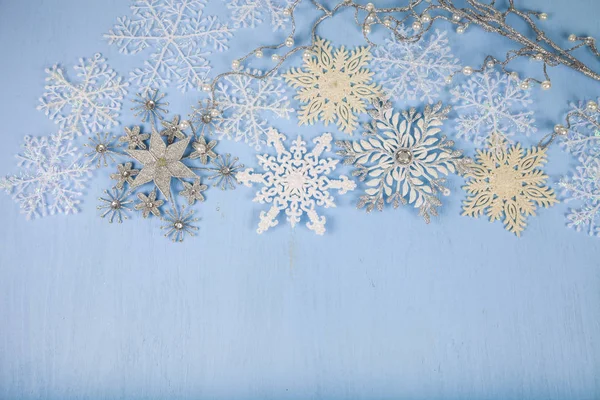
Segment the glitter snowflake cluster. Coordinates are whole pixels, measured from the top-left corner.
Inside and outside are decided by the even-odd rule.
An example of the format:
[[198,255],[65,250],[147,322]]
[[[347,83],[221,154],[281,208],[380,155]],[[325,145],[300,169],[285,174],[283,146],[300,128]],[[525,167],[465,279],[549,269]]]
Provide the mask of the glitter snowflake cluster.
[[286,23],[289,19],[289,15],[286,15],[286,12],[292,4],[294,0],[227,0],[227,7],[231,12],[231,19],[234,23],[234,27],[248,27],[253,28],[267,21],[274,31],[284,29]]

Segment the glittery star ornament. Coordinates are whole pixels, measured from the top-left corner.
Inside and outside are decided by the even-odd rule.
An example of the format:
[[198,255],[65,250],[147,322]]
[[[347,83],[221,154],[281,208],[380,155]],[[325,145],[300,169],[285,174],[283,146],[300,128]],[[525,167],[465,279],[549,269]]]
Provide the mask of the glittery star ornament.
[[172,178],[196,178],[196,174],[180,161],[189,143],[190,138],[186,138],[167,146],[158,132],[154,131],[151,136],[149,150],[127,150],[128,154],[144,165],[131,186],[132,190],[133,189],[143,184],[153,181],[162,194],[163,194],[169,202],[171,198],[170,184]]
[[502,219],[507,230],[519,236],[527,225],[526,216],[535,216],[536,207],[549,207],[558,202],[552,189],[544,185],[548,177],[543,171],[537,168],[542,167],[546,161],[546,149],[535,147],[524,151],[519,144],[507,148],[506,143],[501,147],[493,147],[492,137],[487,149],[477,151],[476,161],[465,176],[469,179],[464,189],[469,194],[463,205],[463,216],[478,217],[486,213],[491,222]]
[[373,74],[366,67],[372,57],[368,47],[360,47],[349,52],[343,46],[334,51],[333,47],[327,40],[317,37],[313,47],[314,56],[305,59],[305,70],[293,68],[283,76],[288,84],[299,90],[295,98],[304,104],[298,113],[299,125],[312,124],[318,120],[323,121],[326,126],[330,123],[335,121],[340,130],[351,135],[356,128],[358,123],[357,113],[364,113],[369,100],[379,97],[382,89],[375,83],[371,83]]

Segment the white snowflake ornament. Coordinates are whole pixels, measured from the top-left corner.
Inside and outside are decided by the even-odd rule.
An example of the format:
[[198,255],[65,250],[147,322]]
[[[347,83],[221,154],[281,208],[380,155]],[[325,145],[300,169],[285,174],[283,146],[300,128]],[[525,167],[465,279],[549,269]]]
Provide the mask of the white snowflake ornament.
[[206,79],[211,68],[206,57],[211,54],[210,48],[221,52],[228,48],[228,42],[232,35],[232,29],[222,23],[214,16],[205,16],[203,12],[207,0],[135,0],[131,6],[133,18],[125,17],[119,18],[116,25],[105,36],[111,44],[118,46],[121,52],[127,54],[137,54],[150,47],[154,50],[142,68],[135,69],[131,74],[131,78],[144,91],[158,87],[167,86],[171,81],[175,81],[179,89],[184,92],[192,88],[199,88]]
[[417,100],[429,102],[433,102],[447,85],[446,81],[447,77],[459,70],[460,66],[457,58],[452,54],[447,37],[447,32],[436,30],[429,33],[417,42],[399,41],[393,33],[390,38],[386,39],[384,45],[377,46],[373,52],[372,69],[378,81],[391,97],[404,100]]
[[80,59],[79,64],[75,66],[77,81],[68,79],[62,67],[56,65],[45,70],[47,74],[45,92],[39,100],[40,104],[37,109],[42,111],[61,128],[63,137],[72,137],[84,134],[88,135],[118,125],[118,119],[124,97],[127,93],[128,84],[112,69],[107,65],[105,60],[100,54],[96,54],[92,59]]
[[596,101],[580,102],[575,104],[571,104],[571,110],[573,117],[570,121],[570,127],[566,136],[560,141],[560,145],[576,157],[600,157],[600,110],[599,106],[600,98]]
[[484,145],[493,133],[498,138],[512,144],[511,138],[515,133],[529,135],[536,132],[534,113],[526,109],[533,102],[530,97],[529,91],[521,88],[518,81],[509,75],[501,74],[487,69],[481,74],[475,75],[464,84],[451,89],[455,110],[458,114],[456,136],[472,142],[478,146]]
[[254,28],[263,23],[267,18],[274,31],[284,29],[290,18],[286,16],[286,12],[293,3],[293,0],[228,0],[227,8],[231,10],[231,19],[234,23],[234,27],[247,27]]
[[[264,79],[255,79],[243,75],[235,74],[227,76],[217,84],[215,95],[215,102],[221,112],[220,116],[214,119],[216,133],[221,138],[226,138],[244,142],[259,150],[266,140],[266,135],[269,127],[266,117],[272,117],[289,119],[290,113],[294,111],[290,106],[290,102],[285,94],[286,88],[279,76],[271,76]],[[257,75],[261,71],[247,69],[245,72]]]
[[259,165],[264,169],[264,173],[258,174],[251,168],[238,173],[237,178],[240,183],[250,186],[254,183],[263,185],[262,189],[255,195],[254,202],[273,204],[267,212],[261,212],[257,232],[262,233],[278,224],[277,217],[284,210],[291,227],[295,227],[302,215],[306,214],[308,218],[307,227],[319,235],[325,234],[326,217],[317,214],[317,207],[329,208],[335,206],[334,197],[328,192],[333,189],[338,190],[341,195],[356,188],[356,184],[343,175],[336,180],[328,177],[336,168],[338,161],[331,158],[321,158],[322,153],[331,150],[332,134],[326,133],[313,139],[314,146],[312,151],[308,151],[305,141],[299,135],[288,151],[284,146],[285,136],[272,128],[267,131],[267,144],[275,148],[277,155],[258,155]]
[[91,174],[92,166],[87,162],[82,161],[82,155],[63,134],[60,133],[51,137],[25,137],[24,149],[23,153],[17,156],[21,170],[18,174],[0,179],[0,189],[5,189],[20,205],[22,213],[29,219],[58,213],[69,214],[78,212],[79,198],[83,195],[82,191]]

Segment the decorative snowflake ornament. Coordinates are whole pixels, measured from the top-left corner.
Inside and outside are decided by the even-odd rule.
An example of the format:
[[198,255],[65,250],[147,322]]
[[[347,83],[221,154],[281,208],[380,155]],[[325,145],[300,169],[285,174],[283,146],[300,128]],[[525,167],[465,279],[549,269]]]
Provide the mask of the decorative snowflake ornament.
[[226,24],[221,24],[215,16],[204,16],[203,11],[207,0],[135,0],[131,6],[133,18],[125,17],[119,18],[116,25],[105,36],[111,44],[117,45],[123,54],[138,54],[150,46],[154,51],[145,63],[144,67],[135,69],[131,75],[133,81],[145,90],[168,85],[170,81],[176,81],[178,88],[183,92],[193,88],[199,88],[206,79],[211,67],[206,57],[211,54],[210,50],[223,51],[228,48],[227,44],[233,32]]
[[45,113],[52,120],[59,125],[65,137],[72,137],[108,129],[117,125],[123,99],[127,92],[128,83],[124,82],[107,64],[100,54],[96,54],[92,59],[80,59],[78,65],[74,67],[79,82],[67,79],[64,70],[56,65],[45,70],[47,74],[45,92],[39,100],[40,104],[37,108]]
[[534,216],[536,207],[549,207],[557,202],[554,192],[549,187],[544,186],[548,177],[538,168],[543,166],[546,161],[546,149],[535,147],[524,151],[518,143],[508,149],[504,141],[502,148],[489,146],[487,150],[478,150],[476,163],[472,165],[466,176],[469,180],[464,188],[468,195],[463,204],[463,216],[480,217],[485,211],[491,222],[504,218],[505,229],[518,236],[526,228],[526,216]]
[[373,52],[372,69],[381,84],[391,97],[404,100],[417,100],[431,102],[438,97],[447,84],[446,80],[448,76],[460,69],[458,59],[452,54],[445,31],[434,30],[430,32],[417,42],[406,42],[398,40],[395,35],[385,40],[385,44],[375,48]]
[[365,112],[367,101],[379,97],[382,89],[376,84],[371,82],[373,73],[365,68],[371,59],[371,54],[368,47],[360,47],[349,52],[343,46],[335,51],[332,46],[327,40],[317,37],[313,47],[314,56],[305,58],[305,70],[293,68],[283,76],[288,84],[299,90],[295,98],[304,104],[298,113],[299,125],[312,124],[318,120],[322,120],[326,126],[330,123],[335,121],[339,129],[351,135],[359,122],[356,114]]
[[[259,150],[264,143],[269,127],[266,116],[289,119],[289,113],[294,111],[289,105],[289,101],[285,93],[285,86],[280,78],[276,76],[271,76],[267,78],[258,80],[242,75],[228,75],[216,85],[215,100],[223,114],[216,123],[216,133],[222,138],[234,139],[236,141],[244,141]],[[247,69],[245,72],[257,75],[260,71]]]
[[293,0],[228,0],[227,8],[231,10],[231,18],[234,22],[234,28],[247,27],[254,28],[265,21],[265,17],[269,19],[270,24],[274,31],[285,28],[285,23],[290,19],[286,12],[293,3]]
[[327,133],[317,137],[312,142],[316,145],[309,153],[306,144],[299,135],[288,151],[284,146],[285,136],[272,128],[267,131],[268,145],[275,148],[277,156],[265,155],[256,156],[265,172],[261,174],[254,173],[252,167],[239,173],[237,178],[240,183],[250,186],[255,182],[264,186],[256,195],[253,201],[272,204],[268,212],[261,212],[257,232],[262,233],[278,224],[277,217],[281,211],[285,211],[288,220],[293,228],[299,222],[302,215],[306,214],[309,220],[306,224],[309,229],[320,235],[325,233],[326,217],[318,215],[316,208],[321,207],[327,208],[335,206],[334,197],[328,192],[333,189],[338,190],[340,194],[344,194],[348,191],[355,189],[356,184],[345,176],[341,176],[337,179],[330,179],[328,175],[334,171],[339,161],[329,158],[325,159],[321,158],[322,153],[331,150],[332,135]]
[[464,173],[470,161],[462,156],[462,151],[452,149],[454,142],[439,134],[442,121],[446,119],[450,108],[442,108],[440,103],[433,106],[427,106],[422,114],[413,109],[399,113],[394,113],[389,101],[373,101],[374,107],[369,113],[373,119],[371,123],[365,125],[366,131],[365,138],[358,141],[339,141],[335,144],[343,149],[337,153],[344,157],[344,163],[354,165],[357,169],[352,173],[362,181],[366,181],[367,188],[364,195],[360,197],[358,208],[366,207],[367,213],[376,208],[381,211],[385,202],[392,203],[395,209],[401,204],[410,204],[419,209],[419,213],[429,224],[431,215],[437,216],[436,209],[442,204],[437,195],[438,191],[447,196],[451,192],[444,186],[446,181],[445,176],[454,172]]
[[154,128],[156,125],[156,120],[162,121],[164,117],[169,111],[165,107],[169,107],[169,102],[163,101],[166,94],[162,93],[159,94],[158,89],[146,89],[144,93],[137,93],[133,103],[137,104],[130,110],[134,111],[134,116],[136,117],[141,116],[141,121],[143,122],[150,121]]
[[113,223],[116,219],[117,223],[121,223],[128,218],[127,212],[132,211],[128,204],[132,203],[132,200],[128,200],[128,193],[124,191],[116,189],[109,191],[104,191],[106,197],[97,199],[102,203],[96,208],[102,212],[101,217],[104,218],[108,216],[109,223]]
[[23,154],[17,156],[18,160],[18,165],[21,169],[19,174],[0,179],[0,189],[5,189],[20,205],[21,211],[29,219],[57,213],[70,214],[78,212],[79,198],[83,195],[82,190],[90,176],[91,166],[88,162],[82,161],[80,153],[65,136],[59,133],[58,135],[37,138],[26,136]]
[[580,102],[576,104],[571,104],[571,112],[574,112],[571,121],[571,125],[566,136],[560,141],[560,145],[576,157],[600,157],[600,107],[599,109],[600,97],[597,101]]
[[581,166],[577,166],[577,172],[570,177],[565,177],[559,182],[559,186],[563,189],[563,196],[567,199],[564,201],[579,201],[582,205],[576,209],[570,209],[567,216],[568,222],[568,226],[579,231],[585,231],[591,236],[600,236],[600,159],[591,157],[582,157],[580,160]]
[[171,238],[173,242],[182,242],[186,234],[191,236],[195,236],[195,233],[199,228],[192,224],[199,220],[198,218],[194,218],[194,210],[188,210],[187,214],[185,211],[185,206],[182,206],[179,210],[176,206],[171,210],[166,211],[166,215],[161,220],[166,224],[159,228],[166,231],[164,237]]
[[516,78],[486,69],[482,74],[476,74],[464,84],[453,88],[451,92],[455,104],[454,108],[458,114],[456,136],[474,142],[476,146],[484,145],[492,133],[504,141],[511,143],[510,138],[516,133],[527,135],[534,133],[538,130],[534,125],[533,111],[526,111],[531,102],[529,91],[521,88]]

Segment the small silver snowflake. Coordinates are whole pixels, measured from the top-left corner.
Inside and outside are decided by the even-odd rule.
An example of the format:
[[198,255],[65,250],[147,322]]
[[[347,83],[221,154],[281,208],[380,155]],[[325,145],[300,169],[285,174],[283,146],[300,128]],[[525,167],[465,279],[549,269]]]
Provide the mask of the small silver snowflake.
[[139,170],[135,169],[132,169],[133,164],[130,162],[126,162],[128,163],[117,165],[118,172],[110,175],[110,178],[117,181],[115,187],[118,189],[123,189],[125,183],[131,185],[134,181],[133,177],[139,173]]
[[187,214],[185,211],[187,209],[183,205],[180,210],[176,206],[171,210],[166,210],[166,215],[162,217],[162,221],[166,224],[160,227],[160,229],[166,230],[165,237],[171,238],[173,242],[182,242],[186,234],[194,237],[198,227],[192,225],[200,219],[194,217],[194,210],[188,210]]
[[174,116],[172,121],[160,121],[164,129],[160,133],[160,135],[166,137],[168,144],[172,144],[176,138],[181,140],[187,137],[183,131],[189,128],[189,122],[185,121],[180,122],[180,116]]
[[202,202],[206,200],[202,194],[203,191],[207,190],[208,186],[201,183],[200,178],[199,178],[192,183],[182,182],[185,189],[178,194],[187,199],[189,205],[193,205],[197,201]]
[[194,151],[190,154],[189,158],[194,159],[199,158],[202,164],[207,164],[209,159],[213,159],[217,157],[217,154],[213,150],[217,143],[215,139],[207,143],[206,139],[202,136],[195,140],[192,144]]
[[164,200],[157,199],[157,192],[155,188],[147,195],[142,193],[138,193],[137,196],[140,201],[135,205],[135,209],[142,212],[143,218],[147,218],[150,214],[152,214],[157,217],[161,216],[160,207],[164,204]]
[[158,89],[148,89],[143,93],[136,93],[136,99],[132,100],[137,105],[130,110],[135,112],[134,116],[137,117],[141,115],[141,121],[146,122],[150,121],[153,127],[156,125],[157,120],[162,121],[164,117],[169,111],[165,107],[169,107],[169,103],[162,101],[167,94],[159,93]]
[[131,211],[128,204],[132,203],[132,200],[128,200],[128,193],[117,189],[113,189],[110,191],[104,191],[106,198],[100,197],[98,200],[102,202],[96,209],[103,211],[100,216],[103,218],[108,217],[109,223],[113,223],[115,219],[118,223],[122,223],[124,219],[128,219],[127,211]]
[[113,163],[116,162],[114,155],[121,154],[116,150],[115,139],[110,133],[98,133],[93,137],[88,138],[88,142],[83,145],[93,150],[85,154],[85,156],[90,158],[90,163],[96,161],[96,168],[100,168],[103,164],[104,167],[108,166],[108,159]]
[[119,138],[119,142],[128,144],[128,149],[134,149],[138,148],[142,149],[146,149],[146,144],[143,142],[148,139],[149,139],[150,135],[145,133],[141,134],[141,126],[135,126],[132,128],[125,127],[125,135],[120,137]]
[[244,165],[239,163],[239,159],[237,157],[231,158],[231,154],[228,153],[224,156],[220,155],[210,161],[212,166],[198,169],[210,171],[213,174],[208,176],[209,180],[213,181],[213,186],[220,186],[221,190],[231,189],[235,189],[237,181],[236,175],[240,169],[244,168]]
[[195,134],[198,136],[209,135],[215,132],[216,123],[221,114],[212,101],[208,100],[199,100],[197,107],[192,107],[192,113],[189,114],[189,118]]

